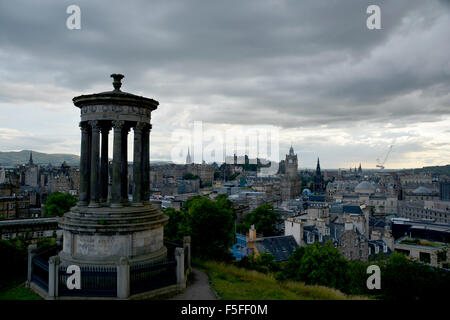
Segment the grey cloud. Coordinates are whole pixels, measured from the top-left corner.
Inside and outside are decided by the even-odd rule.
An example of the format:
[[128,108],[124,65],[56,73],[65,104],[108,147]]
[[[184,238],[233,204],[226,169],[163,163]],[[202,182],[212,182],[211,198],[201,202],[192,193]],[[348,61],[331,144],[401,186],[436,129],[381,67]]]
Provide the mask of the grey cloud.
[[[435,121],[450,114],[450,44],[443,40],[450,38],[450,9],[448,1],[440,0],[423,1],[417,0],[376,0],[382,11],[382,30],[370,31],[365,27],[366,9],[374,1],[254,0],[239,1],[207,0],[163,1],[77,1],[82,13],[82,30],[66,30],[66,8],[74,1],[28,1],[0,2],[0,83],[8,83],[15,86],[0,88],[0,102],[14,104],[49,103],[65,116],[74,116],[77,110],[68,111],[72,101],[60,102],[69,96],[111,89],[109,74],[117,72],[125,73],[124,90],[152,97],[162,102],[153,118],[162,135],[168,135],[173,128],[195,120],[220,124],[271,124],[286,128],[313,127],[324,124],[336,128],[345,128],[362,123],[391,123],[395,127],[404,127],[418,122]],[[76,130],[77,117],[72,120],[64,119],[57,130],[74,125],[71,136]],[[49,124],[46,115],[34,117],[36,129]],[[23,84],[34,87],[20,92]],[[7,125],[1,117],[0,127]],[[29,128],[34,124],[28,120]]]

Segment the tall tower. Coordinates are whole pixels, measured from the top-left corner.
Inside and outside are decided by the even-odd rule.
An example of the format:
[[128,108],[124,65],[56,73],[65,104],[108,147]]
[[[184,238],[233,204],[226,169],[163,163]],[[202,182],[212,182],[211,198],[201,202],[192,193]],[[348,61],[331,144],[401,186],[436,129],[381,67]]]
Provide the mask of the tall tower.
[[280,189],[281,197],[282,201],[296,198],[301,192],[301,185],[298,173],[298,160],[297,156],[294,152],[293,148],[291,145],[289,152],[286,156],[284,163],[285,170],[285,174],[282,175],[280,183]]
[[319,176],[321,175],[320,160],[318,157],[317,162],[316,171],[316,175]]
[[285,169],[286,173],[290,179],[298,179],[298,160],[297,156],[294,152],[292,145],[291,146],[289,152],[290,153],[286,155],[285,165]]
[[190,154],[190,150],[188,146],[188,153],[186,157],[186,164],[191,164],[192,162]]
[[31,167],[34,166],[33,158],[32,155],[32,151],[30,151],[29,164],[27,164]]
[[320,162],[319,157],[317,161],[316,171],[314,177],[313,192],[316,192],[320,193],[324,191],[325,187],[324,186],[324,182],[322,172],[321,174]]

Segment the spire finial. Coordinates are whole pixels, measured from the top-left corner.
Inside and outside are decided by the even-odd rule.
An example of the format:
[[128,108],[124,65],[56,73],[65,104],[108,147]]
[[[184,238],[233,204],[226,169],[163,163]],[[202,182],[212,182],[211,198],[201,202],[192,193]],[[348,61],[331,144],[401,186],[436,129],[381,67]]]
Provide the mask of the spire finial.
[[122,85],[121,81],[124,77],[124,75],[120,74],[111,74],[110,76],[114,79],[113,83],[114,89],[114,91],[120,91],[121,85]]

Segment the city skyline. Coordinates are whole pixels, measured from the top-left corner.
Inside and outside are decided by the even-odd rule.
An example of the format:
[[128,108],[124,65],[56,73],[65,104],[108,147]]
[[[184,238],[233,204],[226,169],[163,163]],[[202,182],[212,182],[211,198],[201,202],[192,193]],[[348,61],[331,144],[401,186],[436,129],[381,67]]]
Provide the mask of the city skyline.
[[[365,27],[367,2],[342,1],[334,4],[296,3],[289,1],[261,1],[257,3],[204,2],[168,3],[158,1],[127,6],[116,3],[104,5],[81,1],[81,30],[67,30],[66,25],[68,3],[41,2],[38,7],[18,1],[14,6],[1,5],[0,16],[1,59],[0,88],[0,151],[30,149],[48,153],[80,154],[79,111],[72,103],[72,98],[81,94],[111,90],[109,73],[125,73],[123,90],[154,98],[163,102],[153,116],[151,161],[169,160],[174,143],[170,139],[173,130],[189,129],[196,120],[220,130],[251,125],[270,125],[280,129],[279,158],[283,159],[291,144],[299,157],[299,167],[314,168],[319,156],[323,168],[353,168],[361,162],[364,168],[375,168],[376,160],[384,157],[390,145],[394,145],[386,165],[387,169],[416,168],[434,165],[446,165],[450,156],[450,63],[449,59],[450,45],[442,40],[450,37],[450,7],[446,1],[436,1],[418,1],[379,2],[382,14],[382,30],[369,30]],[[132,24],[117,23],[117,17]]]

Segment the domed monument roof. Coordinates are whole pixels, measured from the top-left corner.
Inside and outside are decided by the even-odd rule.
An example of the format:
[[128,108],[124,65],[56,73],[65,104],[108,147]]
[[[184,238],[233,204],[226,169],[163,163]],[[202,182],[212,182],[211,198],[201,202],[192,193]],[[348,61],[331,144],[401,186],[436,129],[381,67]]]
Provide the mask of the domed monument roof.
[[412,191],[415,194],[430,194],[433,192],[430,189],[422,186],[419,186],[419,187]]
[[157,109],[159,102],[153,99],[135,95],[130,93],[124,92],[120,90],[124,76],[120,74],[112,74],[114,90],[95,94],[81,95],[73,98],[73,102],[75,106],[81,109],[81,121],[100,120],[116,120],[144,122],[150,122],[151,112]]
[[373,193],[375,192],[375,188],[370,182],[366,181],[361,181],[355,188],[355,192],[360,193]]

